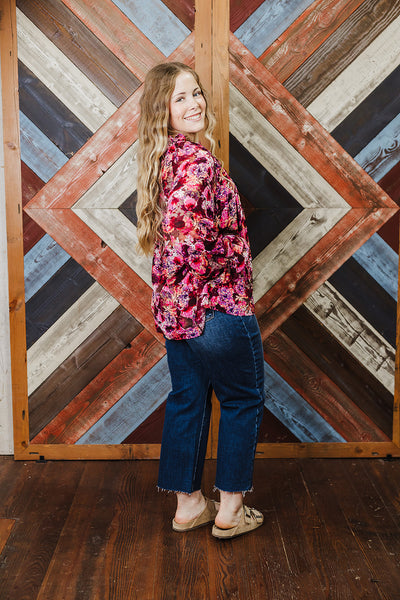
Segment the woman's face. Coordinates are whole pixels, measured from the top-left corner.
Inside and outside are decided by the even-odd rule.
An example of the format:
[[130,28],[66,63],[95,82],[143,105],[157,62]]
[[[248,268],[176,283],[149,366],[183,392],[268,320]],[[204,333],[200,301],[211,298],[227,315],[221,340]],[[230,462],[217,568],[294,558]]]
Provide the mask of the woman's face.
[[170,127],[176,131],[185,134],[194,134],[203,130],[205,125],[205,117],[206,103],[200,88],[192,74],[186,70],[178,74],[173,92],[169,103],[170,121]]

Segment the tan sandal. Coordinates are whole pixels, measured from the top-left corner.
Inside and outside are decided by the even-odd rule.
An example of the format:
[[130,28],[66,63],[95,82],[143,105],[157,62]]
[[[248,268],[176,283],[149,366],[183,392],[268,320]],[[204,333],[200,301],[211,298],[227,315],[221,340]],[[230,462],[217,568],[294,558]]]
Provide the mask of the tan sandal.
[[185,523],[177,523],[174,518],[172,521],[172,527],[174,531],[184,532],[198,528],[209,524],[214,521],[219,509],[219,503],[211,499],[205,498],[206,502],[206,506],[202,513],[190,521]]
[[262,525],[264,521],[264,517],[261,512],[253,508],[250,508],[244,505],[239,523],[234,527],[227,529],[223,529],[218,527],[214,524],[212,531],[213,536],[220,539],[230,539],[247,533],[257,528]]

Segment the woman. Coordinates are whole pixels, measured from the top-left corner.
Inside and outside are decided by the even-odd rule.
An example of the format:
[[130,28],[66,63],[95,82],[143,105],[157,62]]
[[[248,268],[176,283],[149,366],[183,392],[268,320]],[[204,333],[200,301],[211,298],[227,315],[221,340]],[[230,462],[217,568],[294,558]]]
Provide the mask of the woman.
[[[264,405],[263,376],[263,353],[259,329],[254,313],[251,260],[247,231],[237,189],[217,159],[195,139],[202,130],[213,148],[212,131],[215,121],[208,106],[207,97],[196,73],[183,63],[163,63],[153,68],[146,77],[141,103],[139,130],[138,181],[138,246],[146,253],[154,253],[152,273],[153,288],[152,307],[157,329],[164,334],[172,386],[167,402],[160,461],[158,486],[177,495],[177,508],[172,524],[175,531],[186,531],[213,522],[212,534],[219,538],[231,538],[255,529],[263,523],[263,514],[242,504],[244,493],[251,489],[255,448]],[[215,484],[220,494],[220,503],[205,498],[200,489],[208,436],[211,408],[211,388],[215,391],[221,407],[216,478]]]

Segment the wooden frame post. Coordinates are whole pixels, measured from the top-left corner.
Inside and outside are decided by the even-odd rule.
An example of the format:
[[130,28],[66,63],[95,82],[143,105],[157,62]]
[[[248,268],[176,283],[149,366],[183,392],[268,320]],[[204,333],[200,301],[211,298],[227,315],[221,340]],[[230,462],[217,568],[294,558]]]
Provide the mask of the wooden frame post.
[[3,0],[0,15],[0,47],[3,121],[4,162],[5,170],[6,221],[8,245],[9,295],[12,386],[13,403],[14,440],[15,454],[22,452],[29,446],[28,406],[25,313],[24,271],[23,248],[21,173],[20,150],[17,44],[16,17],[16,0]]

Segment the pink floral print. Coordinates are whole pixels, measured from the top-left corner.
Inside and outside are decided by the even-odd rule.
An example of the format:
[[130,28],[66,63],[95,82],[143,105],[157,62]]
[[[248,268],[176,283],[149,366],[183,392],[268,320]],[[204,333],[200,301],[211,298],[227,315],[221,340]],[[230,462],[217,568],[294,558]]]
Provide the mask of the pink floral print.
[[210,308],[227,314],[244,316],[254,314],[251,256],[245,218],[236,187],[217,159],[201,145],[190,141],[182,133],[169,137],[167,149],[161,160],[160,189],[160,201],[165,211],[160,236],[155,245],[152,272],[153,291],[152,308],[157,329],[169,339],[188,339],[200,336],[204,328],[206,308]]

